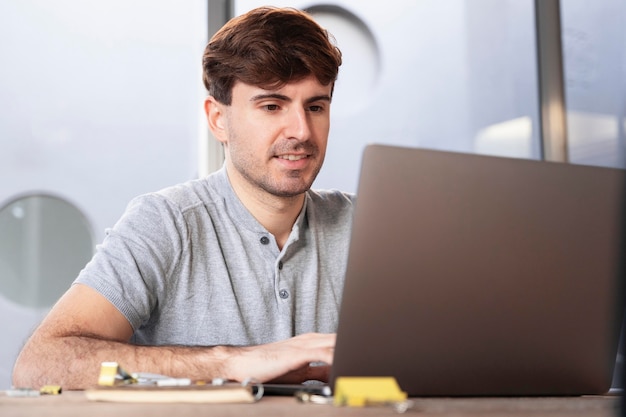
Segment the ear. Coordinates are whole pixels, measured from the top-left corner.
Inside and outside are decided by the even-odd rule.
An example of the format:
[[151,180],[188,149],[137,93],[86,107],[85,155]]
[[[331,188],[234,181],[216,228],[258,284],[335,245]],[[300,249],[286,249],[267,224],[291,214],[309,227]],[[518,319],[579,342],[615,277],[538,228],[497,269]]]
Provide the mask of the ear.
[[204,107],[209,129],[210,129],[214,137],[220,142],[225,143],[227,139],[227,133],[224,127],[224,105],[218,102],[213,96],[208,96],[205,100]]

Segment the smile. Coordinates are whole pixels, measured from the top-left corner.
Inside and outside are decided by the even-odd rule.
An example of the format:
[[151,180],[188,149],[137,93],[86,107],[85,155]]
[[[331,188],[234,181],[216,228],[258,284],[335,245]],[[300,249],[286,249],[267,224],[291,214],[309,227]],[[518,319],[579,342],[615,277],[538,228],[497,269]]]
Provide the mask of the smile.
[[294,161],[300,160],[308,157],[308,155],[295,155],[289,154],[291,155],[279,155],[278,158],[287,160]]

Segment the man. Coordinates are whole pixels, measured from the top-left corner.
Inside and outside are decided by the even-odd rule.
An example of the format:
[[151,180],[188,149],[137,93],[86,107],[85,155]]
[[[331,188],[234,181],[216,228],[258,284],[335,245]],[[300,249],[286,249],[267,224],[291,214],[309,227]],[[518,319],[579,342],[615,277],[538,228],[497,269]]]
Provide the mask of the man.
[[335,191],[313,191],[309,189],[322,165],[327,143],[331,97],[342,56],[326,34],[307,14],[293,9],[258,8],[229,22],[210,40],[203,57],[204,81],[209,93],[204,105],[209,128],[225,149],[225,167],[210,176],[136,198],[99,247],[97,253],[27,342],[15,363],[13,378],[15,387],[37,387],[47,384],[60,384],[66,389],[82,389],[96,383],[102,361],[116,361],[131,372],[146,372],[205,380],[218,377],[240,381],[250,377],[265,381],[293,382],[328,378],[328,367],[318,363],[331,364],[352,218],[353,196]]

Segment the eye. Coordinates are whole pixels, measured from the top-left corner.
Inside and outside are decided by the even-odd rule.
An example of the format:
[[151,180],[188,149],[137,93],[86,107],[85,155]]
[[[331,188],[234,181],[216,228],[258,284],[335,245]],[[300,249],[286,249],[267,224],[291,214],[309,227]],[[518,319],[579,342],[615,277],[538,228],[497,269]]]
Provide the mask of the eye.
[[319,105],[313,105],[309,107],[309,111],[316,113],[318,112],[322,112],[324,109],[324,107]]
[[275,104],[267,104],[263,106],[265,109],[266,110],[272,112],[279,110],[279,105]]

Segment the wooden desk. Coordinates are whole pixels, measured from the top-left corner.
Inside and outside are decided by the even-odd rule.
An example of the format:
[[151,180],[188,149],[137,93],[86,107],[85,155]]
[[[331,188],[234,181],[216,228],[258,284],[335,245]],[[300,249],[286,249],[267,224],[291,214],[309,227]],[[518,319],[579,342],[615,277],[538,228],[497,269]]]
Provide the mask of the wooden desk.
[[[350,408],[298,403],[293,397],[265,397],[255,404],[135,404],[92,402],[87,400],[82,391],[69,391],[56,396],[45,396],[30,398],[7,397],[4,393],[0,394],[0,417],[29,416],[98,417],[146,416],[151,417],[244,416],[274,417],[343,416],[396,416],[400,415],[390,409],[377,407],[363,408]],[[422,398],[414,399],[416,406],[405,415],[434,416],[469,416],[494,417],[499,416],[602,417],[615,417],[619,415],[620,396],[584,396],[582,397],[548,398]]]

